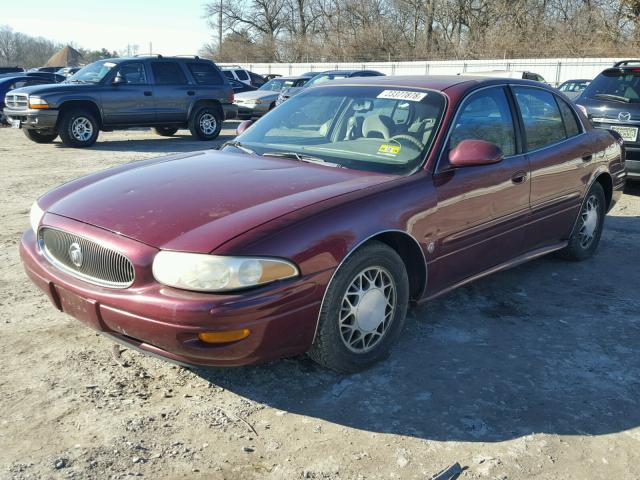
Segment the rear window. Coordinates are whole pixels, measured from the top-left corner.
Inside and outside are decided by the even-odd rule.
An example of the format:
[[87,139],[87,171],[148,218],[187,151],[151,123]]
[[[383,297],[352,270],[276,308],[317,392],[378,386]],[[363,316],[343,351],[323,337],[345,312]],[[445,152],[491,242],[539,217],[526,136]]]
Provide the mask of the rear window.
[[238,69],[239,70],[235,70],[235,73],[238,79],[242,81],[245,81],[250,79],[250,78],[246,71]]
[[165,85],[186,84],[187,82],[186,78],[179,65],[174,62],[153,62],[151,66],[155,79],[155,84]]
[[635,69],[629,70],[612,69],[606,70],[596,77],[587,87],[582,95],[598,98],[598,96],[604,95],[603,99],[610,100],[617,100],[628,103],[636,103],[640,102],[640,69]]
[[214,66],[208,63],[200,62],[196,63],[187,63],[188,68],[197,83],[205,85],[219,85],[223,83],[222,78]]

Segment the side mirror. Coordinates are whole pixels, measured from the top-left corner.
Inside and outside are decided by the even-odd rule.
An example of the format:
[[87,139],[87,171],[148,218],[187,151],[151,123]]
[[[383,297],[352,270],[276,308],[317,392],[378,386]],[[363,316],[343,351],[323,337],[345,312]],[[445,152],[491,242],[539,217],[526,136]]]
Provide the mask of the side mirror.
[[112,82],[113,85],[119,85],[126,84],[127,82],[127,81],[119,72],[115,77]]
[[453,166],[460,167],[484,165],[492,164],[500,162],[504,157],[502,150],[495,144],[482,140],[467,139],[462,141],[453,149],[449,153],[449,163]]
[[251,120],[246,120],[241,122],[238,126],[236,130],[236,135],[239,135],[246,131],[253,123],[253,121]]

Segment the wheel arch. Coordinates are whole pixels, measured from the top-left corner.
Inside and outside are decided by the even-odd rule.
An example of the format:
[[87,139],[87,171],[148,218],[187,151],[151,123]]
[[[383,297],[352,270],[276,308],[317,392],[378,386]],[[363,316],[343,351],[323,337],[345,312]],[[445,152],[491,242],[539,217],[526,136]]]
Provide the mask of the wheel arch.
[[595,178],[594,182],[598,182],[602,187],[604,191],[605,195],[606,205],[606,211],[609,211],[612,203],[613,193],[613,180],[611,176],[608,172],[600,172]]
[[62,103],[59,108],[58,123],[64,113],[74,108],[82,108],[87,109],[93,114],[94,114],[99,124],[99,127],[102,128],[103,124],[102,114],[100,109],[94,101],[85,99],[76,99],[74,100],[67,100]]
[[390,229],[378,232],[363,239],[354,245],[344,256],[335,269],[327,285],[321,301],[319,313],[316,322],[315,330],[312,342],[315,341],[318,329],[320,317],[329,287],[335,276],[341,267],[351,255],[357,251],[362,247],[374,241],[378,241],[387,245],[396,251],[403,261],[409,277],[410,296],[410,300],[417,300],[422,297],[426,289],[428,273],[426,257],[419,242],[410,234],[405,231],[396,229]]
[[211,107],[217,110],[221,117],[224,122],[225,115],[221,104],[219,100],[213,99],[199,99],[191,105],[190,109],[188,113],[188,118],[190,119],[192,114],[199,108],[204,107]]

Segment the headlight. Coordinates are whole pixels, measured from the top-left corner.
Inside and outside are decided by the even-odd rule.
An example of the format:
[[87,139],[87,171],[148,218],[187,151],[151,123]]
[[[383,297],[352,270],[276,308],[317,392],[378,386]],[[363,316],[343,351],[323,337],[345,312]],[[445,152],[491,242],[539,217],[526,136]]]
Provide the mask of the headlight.
[[155,279],[160,283],[182,289],[197,291],[216,292],[231,291],[265,284],[273,281],[297,276],[299,272],[293,264],[284,260],[256,257],[232,257],[179,252],[161,251],[155,256],[152,269]]
[[45,212],[40,208],[37,202],[34,202],[31,207],[29,215],[31,229],[37,234],[37,231],[43,216]]
[[45,109],[49,108],[49,106],[47,102],[43,99],[39,97],[34,97],[30,96],[29,99],[29,107],[33,109]]

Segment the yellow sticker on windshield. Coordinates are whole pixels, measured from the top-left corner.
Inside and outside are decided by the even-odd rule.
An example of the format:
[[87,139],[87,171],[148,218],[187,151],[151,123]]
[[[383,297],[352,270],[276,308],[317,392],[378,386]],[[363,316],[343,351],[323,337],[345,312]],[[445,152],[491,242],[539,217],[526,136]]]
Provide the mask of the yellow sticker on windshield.
[[402,146],[398,145],[386,144],[381,144],[378,150],[379,155],[380,154],[391,155],[395,156],[396,155],[400,152]]

